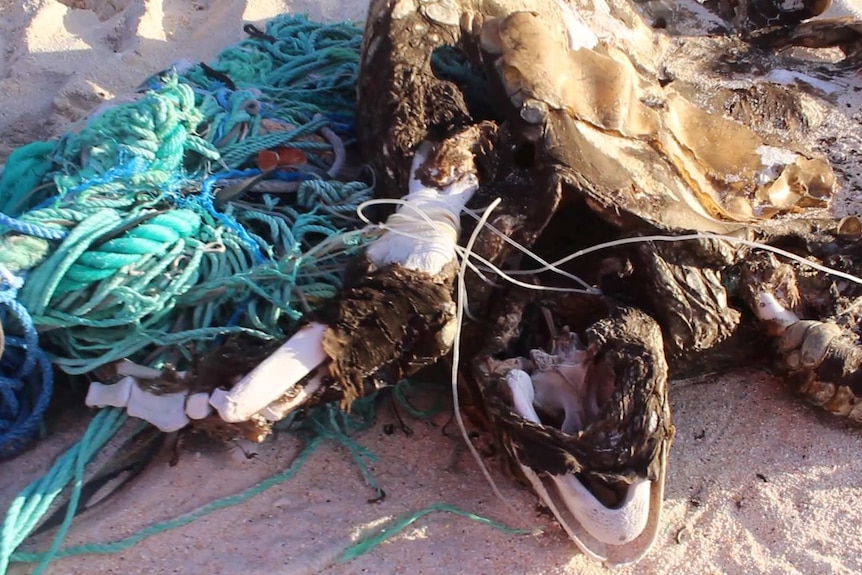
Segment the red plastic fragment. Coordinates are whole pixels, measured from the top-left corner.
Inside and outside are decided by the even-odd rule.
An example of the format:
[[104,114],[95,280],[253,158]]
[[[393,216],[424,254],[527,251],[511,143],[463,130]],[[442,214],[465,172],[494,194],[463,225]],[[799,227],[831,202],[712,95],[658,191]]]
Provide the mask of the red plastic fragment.
[[257,165],[260,170],[265,171],[277,168],[280,164],[279,154],[275,151],[271,150],[263,150],[258,153],[257,160]]
[[282,166],[294,165],[307,163],[307,156],[303,151],[296,148],[288,147],[279,147],[277,149],[279,161],[279,165]]

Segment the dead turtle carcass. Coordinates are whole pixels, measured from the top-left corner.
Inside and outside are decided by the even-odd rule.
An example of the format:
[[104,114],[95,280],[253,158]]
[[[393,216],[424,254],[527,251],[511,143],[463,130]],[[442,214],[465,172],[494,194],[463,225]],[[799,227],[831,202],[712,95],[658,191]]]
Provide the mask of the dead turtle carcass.
[[[359,83],[358,129],[363,152],[377,170],[380,194],[401,197],[417,174],[414,154],[423,141],[459,142],[472,158],[479,185],[468,207],[478,210],[500,199],[471,248],[477,257],[521,281],[517,286],[489,266],[464,278],[470,309],[460,354],[470,360],[462,373],[485,405],[491,426],[522,474],[585,554],[614,565],[635,561],[648,550],[657,533],[668,451],[674,434],[667,398],[667,378],[758,362],[782,372],[791,387],[813,403],[839,415],[862,421],[862,352],[859,327],[860,267],[859,175],[852,160],[861,138],[858,64],[854,64],[859,24],[851,19],[798,23],[829,6],[823,2],[785,11],[781,2],[717,5],[708,13],[702,4],[680,2],[669,12],[656,2],[527,0],[521,2],[378,0],[369,9]],[[476,219],[465,218],[464,241]],[[446,176],[445,162],[428,171]],[[762,14],[770,5],[782,18]]]

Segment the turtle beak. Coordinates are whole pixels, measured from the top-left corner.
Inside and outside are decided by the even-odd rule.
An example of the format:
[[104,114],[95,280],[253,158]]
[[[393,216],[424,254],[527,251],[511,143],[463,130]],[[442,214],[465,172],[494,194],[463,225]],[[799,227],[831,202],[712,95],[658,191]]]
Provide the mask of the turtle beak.
[[[607,506],[574,474],[537,473],[534,469],[518,461],[520,469],[544,504],[549,508],[569,536],[586,555],[609,566],[620,566],[636,562],[650,550],[657,536],[664,492],[669,444],[670,440],[663,440],[657,454],[659,461],[655,480],[640,476],[633,481],[620,484],[621,499],[614,506]],[[524,419],[538,425],[543,425],[534,406],[536,392],[530,375],[519,369],[511,369],[504,379],[511,392],[514,411]]]

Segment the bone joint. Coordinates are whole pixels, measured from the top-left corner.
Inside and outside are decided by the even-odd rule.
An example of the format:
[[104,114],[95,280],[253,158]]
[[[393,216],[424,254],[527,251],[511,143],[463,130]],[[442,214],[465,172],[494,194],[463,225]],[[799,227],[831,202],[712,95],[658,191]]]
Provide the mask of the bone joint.
[[460,231],[460,212],[478,188],[478,177],[472,172],[462,175],[441,190],[425,186],[416,175],[428,159],[428,145],[422,145],[416,152],[412,165],[408,195],[403,198],[405,202],[386,222],[386,233],[367,248],[366,256],[377,267],[397,263],[409,269],[436,275],[456,257],[456,248]]

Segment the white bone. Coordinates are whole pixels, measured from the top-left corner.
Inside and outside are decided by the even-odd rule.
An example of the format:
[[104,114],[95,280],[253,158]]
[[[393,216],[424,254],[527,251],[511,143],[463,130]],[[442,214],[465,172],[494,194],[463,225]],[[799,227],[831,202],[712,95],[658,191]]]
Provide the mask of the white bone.
[[145,420],[166,432],[176,431],[186,426],[190,421],[185,412],[186,393],[163,394],[159,395],[142,390],[136,383],[131,386],[131,395],[127,408],[128,415]]
[[126,376],[117,383],[106,385],[95,381],[90,384],[85,401],[86,405],[92,407],[103,407],[107,406],[120,407],[127,407],[133,387],[137,387],[134,378]]
[[531,378],[525,371],[518,369],[512,369],[507,374],[505,379],[512,392],[515,411],[520,415],[529,421],[541,425],[541,422],[533,404],[535,397],[535,390]]
[[259,415],[271,422],[279,421],[285,418],[290,412],[303,403],[323,385],[323,374],[319,374],[309,380],[296,395],[288,400],[279,399],[271,403],[265,408],[259,412]]
[[161,370],[137,364],[128,360],[122,360],[116,364],[116,370],[119,375],[133,377],[137,379],[155,379],[162,376],[162,372]]
[[[632,541],[638,537],[644,529],[649,519],[651,487],[650,481],[644,478],[629,486],[625,499],[617,508],[611,509],[606,507],[573,475],[548,475],[554,481],[567,508],[587,532],[601,542],[618,545]],[[533,404],[535,390],[529,375],[521,370],[513,369],[506,376],[506,382],[512,391],[514,408],[517,413],[529,421],[542,425]]]
[[441,190],[424,186],[416,176],[416,172],[426,162],[429,147],[422,145],[417,151],[413,159],[408,195],[403,198],[408,205],[401,205],[395,213],[387,219],[386,224],[390,229],[366,249],[366,257],[378,268],[395,262],[409,269],[426,272],[433,275],[440,273],[444,267],[455,259],[457,242],[460,231],[460,212],[478,188],[478,176],[472,172],[465,174]]
[[[381,267],[395,262],[409,269],[423,271],[433,275],[440,273],[445,266],[456,259],[456,249],[460,228],[460,212],[478,188],[478,174],[471,172],[461,175],[441,190],[424,186],[415,175],[427,160],[430,146],[423,144],[417,151],[413,160],[409,192],[404,198],[408,205],[402,206],[386,221],[390,229],[366,249],[366,256],[373,265]],[[327,326],[313,322],[298,332],[278,350],[228,391],[215,389],[209,401],[225,422],[244,422],[258,413],[271,420],[283,418],[288,413],[283,405],[272,405],[311,371],[328,359],[321,343]],[[294,408],[313,391],[309,387],[297,396],[300,400],[289,402],[289,408]],[[316,389],[322,384],[315,383]]]
[[[562,411],[564,416],[560,429],[566,433],[573,434],[582,429],[585,425],[586,415],[583,398],[585,394],[584,375],[585,370],[581,364],[576,366],[558,366],[554,369],[547,371],[535,372],[532,377],[533,385],[535,392],[533,403],[547,412]],[[568,377],[567,372],[575,372],[573,377]]]
[[592,536],[605,543],[618,545],[630,542],[639,536],[644,529],[649,518],[651,482],[645,478],[641,478],[627,488],[626,497],[617,508],[611,509],[606,507],[573,475],[556,476],[552,474],[551,478],[557,484],[560,494],[570,512]]
[[201,391],[200,393],[191,394],[187,397],[185,405],[185,413],[190,419],[197,420],[203,419],[209,416],[213,412],[213,408],[209,404],[210,395]]
[[773,294],[766,292],[762,292],[758,294],[758,300],[755,312],[758,318],[763,321],[769,321],[775,323],[782,331],[791,325],[799,321],[800,318],[792,311],[787,309],[777,301]]
[[277,350],[241,380],[229,391],[218,389],[214,390],[209,403],[216,409],[223,420],[229,422],[239,422],[246,421],[283,395],[288,390],[319,365],[328,359],[322,345],[326,326],[315,322],[304,326]]

